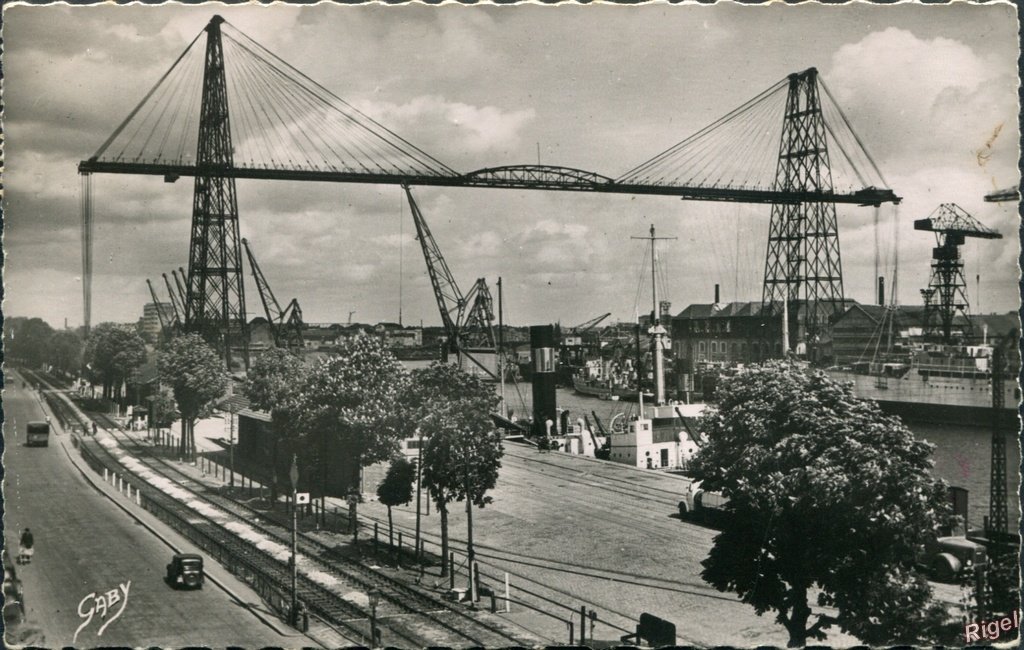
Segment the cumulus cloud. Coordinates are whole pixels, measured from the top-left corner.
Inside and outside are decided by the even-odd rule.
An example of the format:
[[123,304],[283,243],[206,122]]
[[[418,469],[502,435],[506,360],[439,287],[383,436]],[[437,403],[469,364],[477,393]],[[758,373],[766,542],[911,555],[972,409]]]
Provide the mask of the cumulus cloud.
[[[1016,123],[1017,108],[1015,60],[1009,56],[993,57],[980,55],[966,43],[947,38],[922,39],[908,30],[891,27],[839,48],[833,57],[827,79],[839,103],[849,111],[856,125],[869,136],[871,151],[896,165],[909,166],[926,156],[971,168],[978,166],[978,150],[987,150],[987,157],[1000,165],[1005,184],[1013,182],[1006,165],[1016,168],[1016,128],[1007,128]],[[992,137],[998,131],[1003,137]]]
[[521,130],[536,116],[533,108],[506,111],[494,106],[475,106],[456,101],[449,101],[438,95],[418,96],[403,104],[384,102],[363,101],[358,104],[359,108],[379,122],[390,125],[398,132],[419,134],[415,144],[429,153],[447,150],[466,159],[469,164],[473,164],[473,156],[486,153],[502,153],[519,145]]
[[[916,7],[904,4],[884,9],[887,28],[877,28],[878,8],[853,3],[843,7],[625,7],[225,6],[218,9],[231,24],[418,147],[458,170],[538,161],[617,175],[710,123],[791,72],[814,64],[900,196],[901,285],[904,302],[913,302],[927,278],[931,241],[910,225],[943,201],[954,201],[1007,237],[966,247],[969,265],[985,259],[982,296],[986,308],[1008,309],[1016,304],[1015,210],[981,202],[984,193],[1016,182],[1016,30],[1004,6]],[[4,12],[6,312],[41,315],[55,322],[81,319],[77,161],[90,156],[210,19],[209,7],[11,7]],[[580,322],[606,311],[632,317],[644,245],[628,240],[656,223],[659,234],[679,236],[663,247],[667,296],[676,306],[709,301],[714,283],[735,300],[759,299],[769,207],[684,203],[669,198],[424,187],[413,191],[458,283],[467,289],[476,277],[503,278],[510,322]],[[400,284],[405,320],[437,323],[438,317],[404,194],[399,187],[242,181],[237,184],[241,227],[280,300],[298,296],[310,321],[345,320],[352,309],[358,320],[397,319]],[[95,176],[95,320],[134,320],[149,298],[144,279],[187,263],[193,180],[167,184],[160,177]],[[870,298],[875,250],[871,209],[840,207],[840,231],[848,292],[860,300]]]

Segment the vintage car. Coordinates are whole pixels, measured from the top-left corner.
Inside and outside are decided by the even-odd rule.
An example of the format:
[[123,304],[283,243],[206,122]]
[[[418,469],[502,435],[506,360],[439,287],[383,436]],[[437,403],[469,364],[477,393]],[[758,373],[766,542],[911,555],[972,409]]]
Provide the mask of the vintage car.
[[977,566],[986,566],[988,561],[986,548],[981,544],[961,536],[945,536],[930,539],[926,541],[923,550],[918,557],[918,565],[927,571],[929,578],[937,582],[955,582]]
[[723,508],[728,501],[726,497],[717,492],[708,491],[703,489],[700,481],[691,481],[684,491],[682,500],[678,504],[679,517],[684,520],[690,518],[699,521],[713,520],[721,515]]
[[196,554],[175,554],[166,568],[167,572],[166,580],[168,584],[175,588],[184,587],[195,589],[201,589],[204,581],[203,564],[203,558]]

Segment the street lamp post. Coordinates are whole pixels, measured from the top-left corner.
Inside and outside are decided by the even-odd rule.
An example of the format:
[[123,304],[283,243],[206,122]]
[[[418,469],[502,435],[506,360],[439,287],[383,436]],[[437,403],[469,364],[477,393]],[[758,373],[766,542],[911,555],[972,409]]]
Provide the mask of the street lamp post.
[[293,462],[290,471],[290,476],[292,488],[292,543],[291,566],[291,602],[290,619],[293,626],[297,624],[297,508],[296,503],[298,478],[297,459],[297,455],[293,454]]
[[230,483],[229,487],[233,489],[234,485],[234,475],[235,471],[234,460],[234,433],[235,413],[233,408],[229,408],[229,439],[230,477]]
[[415,544],[415,556],[418,563],[422,561],[420,549],[421,547],[420,539],[421,529],[421,503],[422,461],[423,439],[422,431],[419,431],[417,467],[416,486],[416,498],[417,502],[416,507]]
[[375,648],[380,647],[377,641],[378,635],[376,624],[376,610],[379,603],[379,594],[375,589],[371,589],[368,594],[368,599],[370,607],[371,640],[370,647]]

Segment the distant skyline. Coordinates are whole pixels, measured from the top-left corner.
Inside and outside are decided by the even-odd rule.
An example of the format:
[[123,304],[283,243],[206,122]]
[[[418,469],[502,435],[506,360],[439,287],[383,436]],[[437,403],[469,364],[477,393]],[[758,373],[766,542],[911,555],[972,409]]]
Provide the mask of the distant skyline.
[[[954,201],[1004,238],[969,242],[964,247],[969,298],[975,313],[1007,312],[1018,307],[1018,206],[983,202],[984,193],[1018,184],[1017,21],[1013,4],[958,5],[642,6],[256,6],[4,7],[4,183],[5,315],[41,317],[57,327],[82,323],[78,161],[90,157],[215,13],[321,84],[458,171],[538,161],[617,176],[724,115],[789,73],[816,66],[896,194],[905,198],[897,211],[883,206],[877,232],[872,208],[838,207],[846,297],[872,303],[876,254],[890,284],[894,243],[899,242],[899,300],[916,306],[929,277],[933,235],[912,230],[913,220],[926,217],[941,203]],[[721,285],[722,301],[760,300],[770,206],[688,202],[667,198],[551,192],[421,187],[414,193],[463,291],[478,277],[505,283],[505,321],[517,325],[559,321],[573,326],[610,310],[618,321],[649,310],[649,286],[639,284],[644,243],[630,240],[654,224],[660,234],[679,238],[661,247],[672,312],[713,299],[714,284]],[[440,324],[406,201],[400,187],[238,181],[241,228],[281,303],[297,297],[309,322],[373,322],[398,320],[400,292],[405,324]],[[135,321],[150,298],[145,280],[150,277],[164,299],[160,274],[187,264],[192,181],[163,182],[162,178],[94,175],[95,236],[92,321]],[[261,314],[254,283],[246,276],[249,318]]]

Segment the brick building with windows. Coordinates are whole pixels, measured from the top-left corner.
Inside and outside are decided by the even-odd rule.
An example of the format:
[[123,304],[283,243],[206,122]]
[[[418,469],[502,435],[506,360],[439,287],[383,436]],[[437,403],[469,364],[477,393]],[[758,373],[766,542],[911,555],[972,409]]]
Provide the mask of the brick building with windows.
[[[722,304],[691,304],[672,319],[672,336],[674,357],[678,361],[686,360],[694,367],[700,364],[732,365],[758,362],[782,356],[782,309],[767,310],[761,302],[734,302]],[[803,305],[796,305],[790,314],[790,349],[795,349],[803,334]]]

